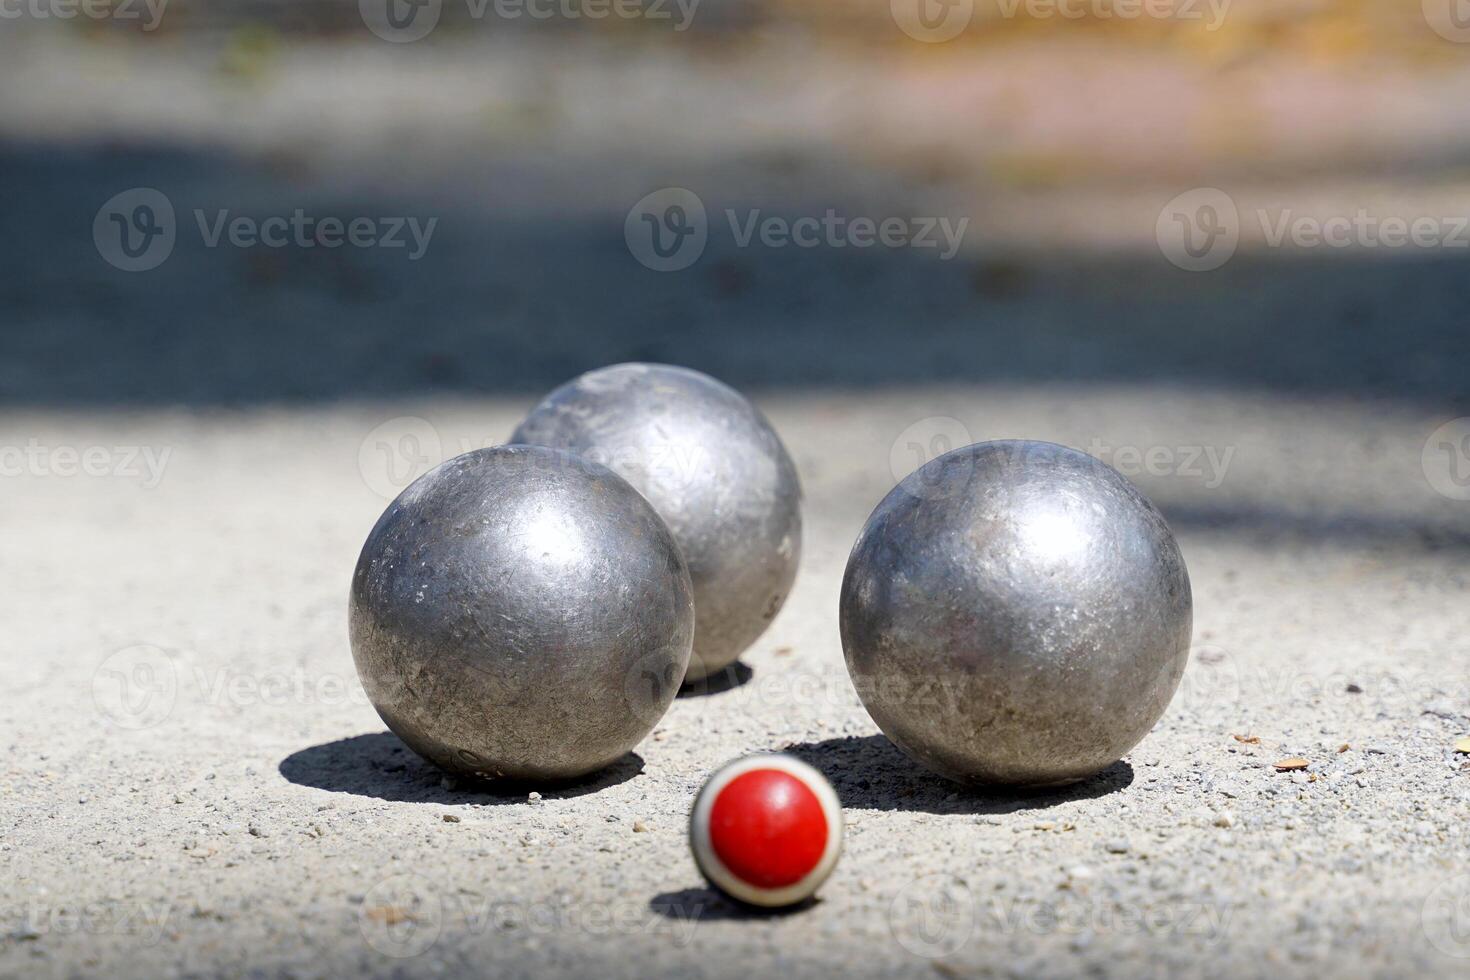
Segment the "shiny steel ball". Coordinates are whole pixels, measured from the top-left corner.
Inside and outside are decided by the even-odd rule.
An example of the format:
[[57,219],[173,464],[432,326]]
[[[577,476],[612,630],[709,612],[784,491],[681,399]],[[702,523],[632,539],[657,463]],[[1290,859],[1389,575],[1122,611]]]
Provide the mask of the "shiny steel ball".
[[1047,443],[1007,440],[973,445],[942,455],[902,480],[872,513],[851,552],[840,594],[840,628],[847,665],[859,694],[878,727],[908,755],[945,776],[965,782],[1054,785],[1083,779],[1122,758],[1162,716],[1184,672],[1191,637],[1192,605],[1188,573],[1172,533],[1155,507],[1120,473],[1085,453]]
[[711,884],[743,903],[770,908],[791,906],[809,899],[830,875],[841,853],[844,821],[838,797],[828,780],[813,767],[786,754],[762,754],[731,762],[712,775],[697,796],[691,813],[690,844],[698,869]]
[[520,446],[477,450],[449,460],[411,484],[382,514],[361,551],[352,582],[349,627],[354,660],[365,689],[387,726],[417,752],[447,770],[492,778],[544,781],[571,779],[598,770],[625,755],[650,732],[676,694],[690,655],[694,615],[689,573],[671,533],[646,500],[624,480],[595,463],[557,450]]
[[698,681],[729,666],[763,632],[781,608],[795,578],[801,542],[800,488],[794,465],[775,431],[749,400],[731,388],[703,374],[683,368],[651,364],[621,364],[586,373],[552,392],[531,411],[512,436],[511,442],[555,447],[586,456],[611,468],[643,493],[670,527],[689,566],[697,609],[694,651],[686,680]]

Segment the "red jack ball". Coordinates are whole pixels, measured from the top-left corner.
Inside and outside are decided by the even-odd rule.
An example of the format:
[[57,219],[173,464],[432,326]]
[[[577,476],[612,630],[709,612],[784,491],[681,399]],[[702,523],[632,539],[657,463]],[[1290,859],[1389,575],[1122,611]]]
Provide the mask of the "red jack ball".
[[748,757],[726,765],[709,778],[696,799],[691,817],[691,848],[700,871],[711,884],[736,900],[762,907],[781,907],[800,903],[814,894],[831,872],[841,851],[843,824],[840,802],[827,779],[813,767],[787,755],[769,754]]

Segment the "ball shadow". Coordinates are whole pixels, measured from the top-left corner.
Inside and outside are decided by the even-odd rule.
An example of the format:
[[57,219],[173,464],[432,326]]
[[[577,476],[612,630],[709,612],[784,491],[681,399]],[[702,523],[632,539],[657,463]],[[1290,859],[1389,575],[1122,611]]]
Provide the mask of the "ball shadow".
[[1045,809],[1067,802],[1101,797],[1128,788],[1135,776],[1130,763],[1120,760],[1090,778],[1062,787],[1030,789],[1010,787],[966,786],[930,772],[902,752],[883,735],[845,737],[790,745],[783,750],[819,769],[831,782],[845,808],[892,811],[914,811],[938,814],[993,814]]
[[750,682],[754,673],[753,669],[742,662],[737,661],[700,680],[684,683],[677,696],[681,698],[692,697],[702,697],[726,692],[740,687]]
[[807,910],[820,903],[820,898],[812,897],[792,906],[777,908],[765,908],[741,903],[712,888],[706,887],[693,887],[658,894],[649,901],[649,908],[653,913],[666,918],[687,921],[759,920],[784,917]]
[[359,735],[313,746],[292,753],[280,762],[277,769],[285,779],[297,785],[397,802],[419,802],[449,804],[494,805],[525,803],[529,792],[540,792],[545,799],[564,799],[587,795],[627,781],[643,773],[644,759],[632,751],[607,768],[582,779],[550,784],[504,780],[488,781],[448,773],[418,756],[391,731]]

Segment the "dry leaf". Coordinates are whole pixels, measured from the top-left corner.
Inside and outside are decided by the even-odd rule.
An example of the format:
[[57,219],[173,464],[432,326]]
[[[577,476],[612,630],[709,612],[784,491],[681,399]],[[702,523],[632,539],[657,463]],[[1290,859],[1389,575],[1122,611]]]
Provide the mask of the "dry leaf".
[[1262,741],[1259,736],[1250,736],[1235,734],[1232,737],[1238,742],[1246,744],[1258,744]]
[[402,908],[394,906],[380,906],[367,909],[364,914],[370,919],[390,926],[414,919],[413,915]]
[[1470,736],[1458,738],[1454,744],[1454,750],[1459,753],[1470,753]]
[[1273,767],[1279,772],[1286,771],[1305,770],[1310,764],[1309,760],[1298,757],[1294,757],[1275,762]]

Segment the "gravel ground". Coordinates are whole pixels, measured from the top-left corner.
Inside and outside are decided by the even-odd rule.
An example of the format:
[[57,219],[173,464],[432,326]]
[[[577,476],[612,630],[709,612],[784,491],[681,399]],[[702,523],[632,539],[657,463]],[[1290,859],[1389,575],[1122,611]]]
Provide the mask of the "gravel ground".
[[[701,696],[684,696],[625,765],[574,789],[500,795],[448,782],[386,733],[357,687],[345,638],[345,590],[358,547],[389,492],[419,458],[378,451],[416,433],[423,459],[502,439],[530,400],[436,400],[395,405],[199,414],[145,411],[108,417],[12,411],[4,428],[45,446],[116,451],[114,475],[88,478],[36,473],[7,481],[3,728],[8,744],[0,810],[7,881],[0,966],[7,975],[193,975],[600,974],[1003,975],[1460,975],[1470,947],[1453,927],[1470,892],[1463,825],[1470,773],[1451,745],[1466,732],[1464,509],[1430,490],[1419,457],[1434,420],[1392,406],[1192,395],[1165,390],[1042,388],[764,396],[760,401],[789,442],[805,483],[808,536],[800,580],[788,606],[735,673]],[[846,678],[835,628],[835,599],[846,552],[867,511],[893,482],[893,447],[958,422],[976,439],[1021,433],[1088,446],[1158,448],[1156,475],[1138,478],[1174,521],[1195,582],[1196,644],[1183,688],[1159,727],[1119,765],[1077,788],[1040,795],[974,794],[916,769],[874,730]],[[787,916],[746,916],[704,889],[685,848],[686,811],[704,775],[740,753],[788,747],[832,776],[851,821],[845,857],[815,906]],[[146,447],[165,463],[155,487],[123,465],[119,446]],[[1223,471],[1186,465],[1187,446],[1231,454]],[[1276,773],[1273,762],[1305,757],[1307,771]]]
[[[1470,538],[1464,430],[1440,427],[1470,413],[1464,346],[1470,295],[1458,251],[1272,248],[1242,227],[1240,255],[1210,274],[1182,273],[1159,252],[1155,221],[1214,146],[1191,107],[1169,109],[1156,127],[1129,114],[1143,94],[1236,93],[1237,75],[1179,88],[1145,65],[1116,89],[1098,81],[1137,52],[1081,59],[1037,45],[977,58],[957,77],[907,51],[855,71],[850,53],[805,50],[800,34],[708,62],[569,44],[419,47],[166,42],[149,48],[16,30],[0,38],[0,60],[28,81],[0,87],[0,187],[0,333],[0,740],[0,976],[812,975],[1461,976],[1470,957],[1470,865],[1464,835],[1470,760],[1453,746],[1470,732],[1470,641],[1464,631]],[[574,788],[497,793],[448,781],[387,734],[358,687],[346,639],[346,590],[360,544],[387,500],[429,462],[504,439],[539,394],[582,369],[626,359],[666,360],[707,370],[752,393],[789,443],[806,489],[804,558],[795,593],[737,671],[678,701],[633,758]],[[917,769],[875,732],[844,672],[836,627],[837,588],[849,547],[871,508],[927,447],[1003,436],[1049,439],[1096,453],[1138,481],[1178,531],[1195,591],[1195,649],[1172,709],[1133,754],[1090,782],[1042,795],[970,792]],[[1273,100],[1258,132],[1228,152],[1240,213],[1451,215],[1463,210],[1461,65],[1444,56],[1423,76],[1379,66],[1419,107],[1407,115],[1367,105],[1359,142],[1341,69],[1293,62],[1339,100]],[[784,747],[829,773],[848,812],[847,852],[816,904],[787,915],[747,915],[704,889],[685,847],[686,813],[704,776],[735,755]],[[676,184],[700,193],[713,216],[727,206],[772,215],[969,216],[961,253],[738,247],[716,219],[705,255],[686,273],[659,275],[632,260],[623,221],[641,194]],[[380,250],[207,248],[191,212],[269,217],[301,208],[317,216],[420,216],[440,223],[421,262]],[[155,270],[130,274],[103,262],[91,231],[101,203],[134,186],[160,189],[180,214],[174,252]],[[1051,106],[1047,126],[1005,125],[1013,88]],[[1088,98],[1058,106],[1037,95],[1071,68]]]

